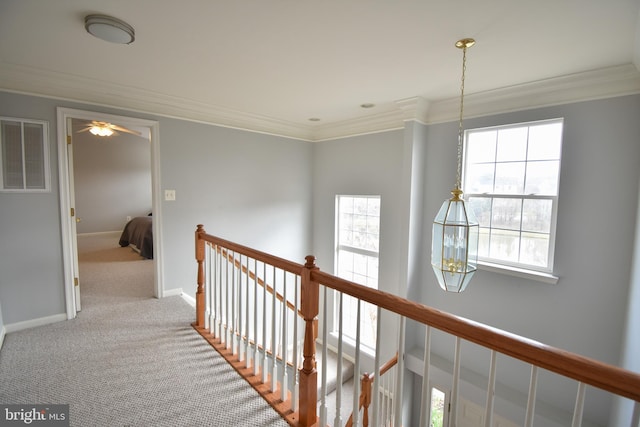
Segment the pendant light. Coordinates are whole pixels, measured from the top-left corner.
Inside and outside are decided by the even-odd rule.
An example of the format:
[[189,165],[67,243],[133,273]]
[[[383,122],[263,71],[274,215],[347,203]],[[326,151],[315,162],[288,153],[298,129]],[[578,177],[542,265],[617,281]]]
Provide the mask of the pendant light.
[[459,125],[458,130],[457,163],[456,187],[451,191],[452,197],[444,202],[433,222],[431,263],[440,286],[445,291],[458,293],[465,290],[477,268],[477,259],[479,232],[479,225],[474,213],[462,196],[461,181],[463,134],[464,89],[466,65],[466,50],[475,44],[475,39],[465,38],[456,42],[455,46],[463,51]]

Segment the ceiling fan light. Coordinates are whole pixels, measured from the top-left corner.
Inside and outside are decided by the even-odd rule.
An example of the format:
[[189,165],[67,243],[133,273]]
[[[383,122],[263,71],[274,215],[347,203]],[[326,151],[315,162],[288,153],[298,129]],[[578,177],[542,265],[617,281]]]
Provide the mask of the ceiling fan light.
[[110,136],[114,134],[113,130],[108,127],[104,126],[97,126],[95,125],[90,128],[90,133],[97,136]]
[[98,38],[112,43],[123,44],[131,44],[135,39],[135,31],[130,25],[123,21],[116,18],[105,15],[87,15],[85,18],[85,28],[87,32]]

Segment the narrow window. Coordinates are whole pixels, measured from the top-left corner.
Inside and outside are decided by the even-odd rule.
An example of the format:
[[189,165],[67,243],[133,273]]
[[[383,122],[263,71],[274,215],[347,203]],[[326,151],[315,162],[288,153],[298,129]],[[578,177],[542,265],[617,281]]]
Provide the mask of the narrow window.
[[513,125],[470,130],[466,130],[463,187],[466,198],[474,210],[480,224],[479,261],[549,273],[553,271],[553,258],[555,243],[555,230],[557,210],[563,123],[561,119],[550,120]]
[[[380,216],[380,196],[353,196],[339,195],[336,199],[336,210],[337,214],[336,229],[337,244],[336,249],[336,275],[356,283],[376,289],[378,288],[378,267]],[[366,302],[360,302],[360,332],[361,344],[370,348],[375,348],[376,332],[377,310],[375,306]],[[344,294],[342,314],[344,337],[356,339],[357,311],[358,299]],[[340,314],[336,303],[335,315],[336,320]],[[336,333],[338,328],[337,320],[335,325]]]
[[30,120],[17,119],[2,117],[0,121],[0,166],[1,170],[0,177],[0,191],[9,192],[38,192],[49,191],[48,135],[48,127],[46,122]]

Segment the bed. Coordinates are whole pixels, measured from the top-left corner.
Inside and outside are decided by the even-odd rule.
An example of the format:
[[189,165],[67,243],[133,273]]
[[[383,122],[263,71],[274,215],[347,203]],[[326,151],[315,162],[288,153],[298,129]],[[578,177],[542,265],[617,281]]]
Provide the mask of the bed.
[[135,217],[128,222],[127,223],[124,228],[119,241],[121,247],[131,246],[135,250],[143,257],[149,259],[153,259],[153,245],[152,222],[152,216],[146,216],[144,217]]

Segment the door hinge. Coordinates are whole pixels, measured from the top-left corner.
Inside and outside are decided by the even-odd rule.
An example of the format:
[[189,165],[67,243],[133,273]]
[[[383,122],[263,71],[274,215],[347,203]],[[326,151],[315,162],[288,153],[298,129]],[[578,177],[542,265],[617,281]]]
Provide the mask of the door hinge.
[[67,135],[67,144],[70,145],[71,145],[72,141],[71,135]]
[[74,217],[75,215],[75,210],[76,209],[72,208],[71,207],[70,212],[71,217]]
[[74,286],[77,286],[75,287],[79,286],[79,280],[76,276],[74,279]]

